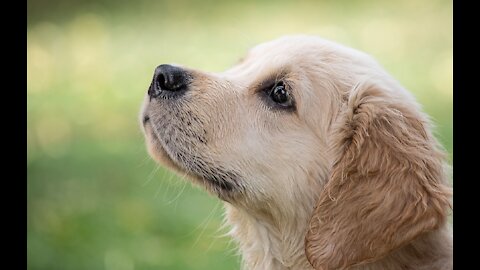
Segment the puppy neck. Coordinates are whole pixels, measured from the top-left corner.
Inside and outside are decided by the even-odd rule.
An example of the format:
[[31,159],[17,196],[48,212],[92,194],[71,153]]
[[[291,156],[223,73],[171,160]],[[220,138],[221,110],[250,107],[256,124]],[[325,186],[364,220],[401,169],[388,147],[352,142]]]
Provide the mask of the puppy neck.
[[225,203],[226,217],[226,223],[231,226],[230,234],[237,242],[243,258],[244,269],[260,269],[264,270],[269,269],[313,269],[305,256],[305,233],[320,189],[326,178],[316,175],[315,179],[307,179],[311,187],[307,189],[302,190],[301,200],[281,201],[273,200],[269,202],[257,203],[253,206],[242,203],[234,203],[236,204]]
[[[242,269],[263,270],[274,270],[301,269],[310,270],[314,269],[307,260],[304,249],[304,237],[307,224],[304,219],[296,219],[293,226],[281,226],[272,224],[266,219],[256,217],[241,209],[226,203],[225,205],[227,222],[231,225],[230,235],[236,240],[243,257]],[[436,269],[443,270],[452,269],[452,250],[453,250],[451,233],[447,224],[438,230],[424,234],[409,244],[391,253],[386,257],[374,262],[351,267],[350,270],[380,270],[389,269],[393,270],[414,269]]]
[[[305,235],[316,198],[314,191],[304,197],[303,204],[292,202],[292,207],[297,211],[291,212],[278,211],[274,213],[266,209],[272,209],[270,205],[264,209],[260,208],[253,209],[245,206],[225,203],[226,217],[226,222],[231,228],[229,234],[237,243],[243,258],[242,269],[265,270],[273,269],[277,270],[298,269],[312,270],[314,269],[308,261],[305,252]],[[409,269],[452,269],[452,237],[448,224],[444,224],[441,228],[422,235],[407,245],[396,250],[380,260],[373,262],[351,267],[352,270],[375,270],[390,269],[394,270]]]
[[289,226],[286,224],[278,224],[279,220],[272,220],[271,216],[253,215],[242,208],[238,208],[227,203],[225,205],[227,222],[231,225],[231,229],[229,233],[237,242],[243,258],[243,269],[280,269],[312,269],[306,258],[304,251],[304,237],[307,224],[305,219],[298,218]]

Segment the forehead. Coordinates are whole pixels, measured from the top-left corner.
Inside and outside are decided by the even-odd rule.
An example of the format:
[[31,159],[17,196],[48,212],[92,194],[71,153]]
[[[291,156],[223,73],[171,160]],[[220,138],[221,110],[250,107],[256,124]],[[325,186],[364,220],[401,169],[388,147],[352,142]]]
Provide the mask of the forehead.
[[279,55],[287,56],[293,58],[301,57],[306,54],[313,53],[318,54],[325,50],[328,51],[333,44],[327,41],[317,37],[301,36],[288,36],[260,44],[252,48],[249,52],[254,56],[261,57],[265,57]]
[[335,60],[331,58],[339,57],[341,49],[335,44],[317,37],[301,36],[291,36],[281,38],[258,45],[249,50],[239,63],[222,74],[232,79],[248,77],[251,80],[259,79],[258,77],[266,76],[277,73],[285,73],[285,71],[291,71],[300,69],[320,67]]

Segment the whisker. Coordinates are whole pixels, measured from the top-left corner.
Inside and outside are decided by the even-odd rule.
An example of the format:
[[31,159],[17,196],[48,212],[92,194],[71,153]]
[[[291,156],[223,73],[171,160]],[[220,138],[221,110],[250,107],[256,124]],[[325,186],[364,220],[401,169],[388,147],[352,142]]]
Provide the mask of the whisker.
[[168,205],[172,203],[178,199],[182,194],[184,192],[185,188],[187,185],[187,181],[185,180],[186,174],[185,172],[184,174],[180,180],[184,183],[183,186],[178,194],[171,200],[167,202],[167,206]]
[[167,202],[166,199],[167,195],[169,192],[170,188],[173,184],[172,185],[172,180],[175,176],[175,174],[173,173],[169,173],[169,175],[166,179],[167,185],[165,190],[164,188],[164,192],[162,198],[163,196],[163,202]]
[[158,171],[160,168],[160,166],[156,166],[152,171],[147,178],[147,179],[142,185],[142,187],[144,187],[152,180],[154,176]]
[[162,180],[160,180],[160,184],[159,187],[156,192],[154,198],[157,198],[161,190],[161,188],[164,184],[166,180],[165,177],[165,176],[167,173],[167,171],[166,170],[162,170],[161,175],[162,176],[158,178]]
[[217,203],[211,211],[207,217],[197,228],[197,229],[204,224],[202,231],[200,233],[196,239],[192,246],[192,249],[196,245],[204,233],[206,229],[210,223],[213,218],[215,212],[218,208],[219,204]]
[[137,169],[142,167],[146,165],[146,163],[150,161],[151,159],[148,155],[146,156],[140,161],[139,162],[136,167]]

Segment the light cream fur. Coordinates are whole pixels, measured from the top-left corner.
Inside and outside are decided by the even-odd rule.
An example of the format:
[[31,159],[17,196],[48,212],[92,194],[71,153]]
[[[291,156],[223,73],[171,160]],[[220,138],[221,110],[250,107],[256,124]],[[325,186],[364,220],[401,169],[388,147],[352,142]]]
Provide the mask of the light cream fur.
[[[141,115],[151,118],[143,127],[150,154],[160,163],[190,176],[193,181],[225,201],[226,221],[231,227],[231,235],[238,243],[245,269],[452,269],[452,241],[446,218],[450,207],[451,190],[447,185],[447,165],[442,151],[432,134],[429,120],[408,92],[367,54],[317,37],[305,36],[289,36],[259,45],[250,50],[244,60],[225,72],[214,74],[185,68],[193,78],[185,95],[175,100],[145,99]],[[271,109],[261,97],[261,92],[271,78],[286,82],[297,107],[294,111]],[[228,184],[231,189],[223,189],[218,183]]]

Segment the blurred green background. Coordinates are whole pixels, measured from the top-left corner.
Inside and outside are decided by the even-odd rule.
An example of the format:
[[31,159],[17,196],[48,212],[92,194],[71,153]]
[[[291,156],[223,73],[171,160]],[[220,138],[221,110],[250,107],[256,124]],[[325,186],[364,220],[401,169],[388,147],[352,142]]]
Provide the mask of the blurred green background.
[[412,91],[436,124],[438,138],[452,156],[452,5],[451,1],[224,1],[151,1],[101,0],[97,1],[51,0],[29,0],[28,5],[27,52],[28,104],[27,119],[28,160],[28,269],[105,269],[109,270],[158,269],[239,269],[239,259],[235,254],[235,246],[219,229],[222,222],[222,204],[199,189],[154,164],[147,155],[138,122],[139,108],[155,67],[162,63],[177,63],[209,71],[222,71],[234,63],[253,45],[286,34],[303,33],[319,35],[370,53],[408,89]]

